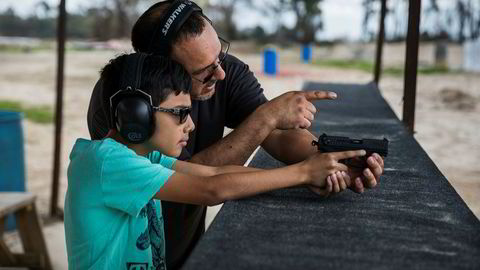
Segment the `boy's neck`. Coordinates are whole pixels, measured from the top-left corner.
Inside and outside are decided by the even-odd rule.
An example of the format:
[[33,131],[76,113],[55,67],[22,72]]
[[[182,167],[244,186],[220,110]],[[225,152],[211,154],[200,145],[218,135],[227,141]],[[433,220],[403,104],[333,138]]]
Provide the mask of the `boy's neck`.
[[140,144],[134,144],[130,143],[123,138],[119,133],[114,131],[115,132],[110,132],[108,136],[105,138],[109,138],[113,139],[119,143],[120,143],[126,146],[132,150],[138,155],[141,156],[145,156],[151,152],[145,145],[144,143]]

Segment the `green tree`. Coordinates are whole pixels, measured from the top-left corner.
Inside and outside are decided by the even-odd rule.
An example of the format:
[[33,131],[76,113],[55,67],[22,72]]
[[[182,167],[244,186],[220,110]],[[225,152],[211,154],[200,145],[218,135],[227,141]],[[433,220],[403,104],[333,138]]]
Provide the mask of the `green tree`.
[[277,23],[277,36],[282,35],[290,36],[290,33],[278,33],[281,28],[285,29],[285,25],[278,19],[284,14],[290,12],[295,15],[296,20],[295,25],[291,32],[295,33],[296,40],[303,43],[315,42],[315,33],[323,29],[323,25],[321,5],[322,0],[266,0],[259,3],[259,1],[247,0],[243,0],[255,9],[257,10]]
[[236,25],[233,19],[234,13],[236,9],[236,5],[240,2],[233,0],[222,0],[224,1],[210,2],[205,6],[205,11],[210,19],[214,22],[217,31],[223,36],[228,39],[233,40],[238,38],[238,33]]
[[372,40],[375,36],[375,35],[372,30],[370,30],[369,26],[371,22],[372,17],[376,14],[376,10],[374,8],[374,4],[376,0],[363,0],[362,2],[362,6],[364,10],[363,18],[362,23],[362,29],[363,35],[366,40]]
[[129,37],[134,20],[138,15],[137,7],[140,0],[112,0],[114,7],[114,14],[113,12],[115,22],[114,27],[114,37],[119,38],[125,37]]
[[287,6],[291,6],[295,14],[297,19],[295,29],[299,35],[298,40],[304,43],[309,43],[315,41],[315,33],[319,30],[323,30],[323,22],[321,17],[322,13],[320,6],[320,3],[324,0],[283,0]]
[[0,14],[0,34],[6,36],[16,36],[22,33],[23,31],[22,27],[23,23],[21,18],[15,14],[15,11],[10,7]]

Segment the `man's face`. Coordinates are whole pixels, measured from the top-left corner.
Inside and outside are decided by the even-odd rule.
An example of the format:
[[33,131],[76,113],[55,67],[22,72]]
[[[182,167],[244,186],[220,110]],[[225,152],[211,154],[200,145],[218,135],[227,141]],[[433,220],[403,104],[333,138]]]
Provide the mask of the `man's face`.
[[[216,81],[225,79],[225,73],[221,66],[218,65],[219,61],[219,56],[221,52],[222,46],[217,34],[210,23],[206,22],[205,28],[202,34],[198,36],[189,38],[176,43],[173,47],[172,56],[173,59],[182,64],[192,77],[192,85],[191,98],[197,100],[206,100],[212,97],[215,92]],[[210,80],[203,82],[209,75],[212,76]]]
[[[186,116],[185,121],[181,124],[181,117],[171,112],[168,112],[155,110],[154,115],[155,129],[151,137],[147,143],[150,150],[157,150],[166,155],[174,157],[178,157],[181,153],[182,149],[186,146],[189,136],[189,134],[195,127],[190,115]],[[191,108],[191,100],[189,94],[181,93],[178,95],[171,93],[164,102],[160,103],[158,107],[163,110],[167,110],[175,108],[179,109],[186,108]]]

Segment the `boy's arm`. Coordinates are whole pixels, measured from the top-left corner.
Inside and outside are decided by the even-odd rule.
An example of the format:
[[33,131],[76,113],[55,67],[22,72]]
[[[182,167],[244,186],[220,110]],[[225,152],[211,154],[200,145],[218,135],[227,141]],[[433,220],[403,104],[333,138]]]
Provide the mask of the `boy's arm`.
[[211,176],[228,173],[245,172],[259,171],[260,169],[253,168],[240,166],[230,165],[226,166],[216,167],[208,166],[185,161],[177,160],[173,168],[172,169],[176,171],[181,173],[199,176]]
[[[156,193],[155,198],[163,200],[185,203],[205,205],[215,205],[228,200],[236,199],[282,188],[290,187],[305,184],[309,184],[321,188],[326,186],[326,177],[338,171],[345,171],[349,168],[338,160],[365,155],[365,151],[361,150],[351,151],[329,153],[316,153],[308,159],[302,162],[292,165],[276,169],[268,170],[257,170],[249,168],[230,166],[217,169],[200,165],[190,164],[194,166],[177,161],[175,168],[191,170],[200,169],[200,173],[208,175],[206,176],[200,176],[179,172],[175,172],[161,189]],[[240,172],[231,172],[236,170]]]
[[223,202],[227,200],[231,200],[253,195],[260,193],[282,188],[305,184],[307,180],[307,175],[302,169],[300,165],[294,165],[278,169],[271,170],[230,173],[219,174],[211,176],[201,176],[176,172],[172,175],[164,186],[156,193],[155,199],[201,205],[215,205]]

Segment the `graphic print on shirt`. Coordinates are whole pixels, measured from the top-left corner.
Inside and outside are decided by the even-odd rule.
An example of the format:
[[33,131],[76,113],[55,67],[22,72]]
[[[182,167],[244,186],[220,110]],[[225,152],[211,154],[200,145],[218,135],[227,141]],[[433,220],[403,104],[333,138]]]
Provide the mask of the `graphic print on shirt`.
[[147,209],[148,224],[148,228],[150,239],[150,243],[152,247],[152,258],[154,269],[161,270],[165,270],[165,261],[163,252],[163,234],[162,225],[157,215],[155,206],[155,202],[152,198],[148,203],[146,207]]
[[147,216],[146,206],[144,207],[143,207],[139,214],[139,217],[144,218],[148,217]]
[[148,270],[148,263],[127,263],[127,270]]
[[[148,228],[146,228],[146,230],[142,233],[140,235],[137,239],[136,244],[136,246],[139,250],[143,251],[150,247],[150,241],[149,237]],[[145,206],[141,211],[138,217],[145,218],[147,217],[147,206]]]
[[145,250],[150,247],[150,242],[148,228],[144,231],[144,232],[140,234],[140,235],[137,239],[136,243],[136,247],[140,250]]

